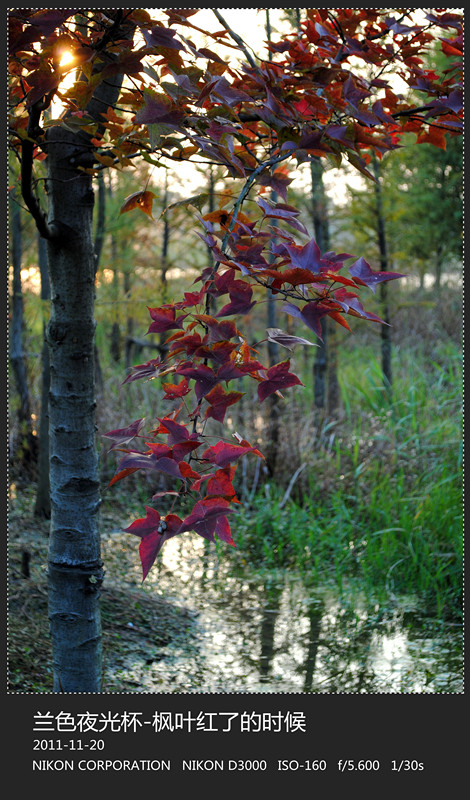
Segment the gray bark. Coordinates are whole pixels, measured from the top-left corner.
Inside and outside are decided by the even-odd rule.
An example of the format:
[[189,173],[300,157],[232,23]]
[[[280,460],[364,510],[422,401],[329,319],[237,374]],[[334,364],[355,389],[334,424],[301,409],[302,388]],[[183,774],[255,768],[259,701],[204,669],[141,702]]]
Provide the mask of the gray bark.
[[[78,168],[93,162],[90,138],[57,125],[48,129],[46,137],[48,214],[46,222],[39,214],[35,214],[37,225],[46,232],[51,293],[51,314],[47,335],[50,351],[50,453],[51,525],[48,556],[49,614],[53,656],[53,690],[57,692],[100,692],[102,650],[99,596],[103,578],[98,517],[100,499],[95,429],[94,300],[95,258],[92,226],[94,198],[91,177]],[[99,122],[101,113],[117,101],[122,75],[100,83],[86,111]],[[132,35],[132,30],[118,27],[123,12],[117,9],[115,26],[110,30],[110,37],[119,38]],[[27,168],[22,183],[27,194],[29,186]]]
[[75,168],[71,161],[76,156],[77,144],[75,135],[64,128],[52,128],[48,137],[48,172],[49,224],[60,230],[59,238],[48,241],[48,255],[51,289],[51,316],[47,333],[50,350],[50,450],[51,528],[48,563],[49,591],[49,613],[53,650],[54,692],[99,691],[101,674],[101,635],[98,599],[103,576],[98,525],[99,491],[95,437],[94,336],[94,288],[95,260],[92,236],[93,193],[90,177]]

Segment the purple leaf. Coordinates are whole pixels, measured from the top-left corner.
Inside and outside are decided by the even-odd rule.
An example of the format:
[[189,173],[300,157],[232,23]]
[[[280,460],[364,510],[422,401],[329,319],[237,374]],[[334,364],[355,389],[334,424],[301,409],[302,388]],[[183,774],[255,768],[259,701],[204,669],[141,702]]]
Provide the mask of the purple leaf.
[[137,124],[142,124],[146,125],[154,123],[167,124],[173,126],[178,126],[183,120],[185,115],[183,111],[171,105],[170,101],[166,96],[162,95],[158,98],[145,92],[145,106],[139,110],[135,116],[134,122]]
[[195,393],[198,401],[208,393],[218,382],[218,378],[212,369],[208,366],[203,364],[196,367],[190,362],[178,367],[175,372],[186,377],[187,378],[195,380]]
[[405,275],[397,273],[384,271],[380,272],[381,271],[374,272],[364,258],[360,257],[354,264],[349,267],[349,272],[357,284],[368,286],[374,294],[375,292],[376,285],[383,282],[404,277]]
[[154,453],[146,454],[135,451],[127,454],[121,461],[118,467],[119,471],[130,468],[135,469],[147,469],[159,471],[176,478],[183,479],[177,463],[173,458],[163,457],[158,458]]
[[155,359],[152,359],[145,363],[140,365],[136,365],[132,367],[132,373],[129,374],[123,382],[123,384],[146,378],[150,379],[158,376],[160,371],[160,366],[163,371],[166,367],[162,365],[161,358],[159,357]]
[[321,318],[329,313],[332,309],[323,307],[316,301],[312,301],[308,303],[301,309],[290,303],[285,303],[281,309],[290,315],[298,318],[317,335],[319,339],[323,341],[321,334]]
[[302,269],[306,269],[316,274],[320,272],[321,268],[326,266],[326,262],[321,259],[321,251],[313,238],[303,246],[293,244],[289,245],[281,243],[273,248],[276,253],[281,254],[285,253],[288,257],[293,267],[297,267]]
[[229,291],[230,302],[223,307],[217,314],[217,317],[235,314],[247,314],[256,303],[257,302],[251,300],[253,292],[252,288],[241,281],[234,281],[231,285]]
[[110,450],[128,443],[129,442],[138,435],[146,419],[142,418],[135,421],[125,428],[112,430],[102,435],[105,437],[113,440]]
[[262,198],[258,198],[256,202],[263,211],[266,218],[272,218],[282,220],[286,222],[296,229],[305,234],[308,233],[306,228],[296,218],[300,212],[293,207],[285,204],[272,204]]
[[184,49],[183,45],[174,39],[176,31],[164,27],[156,26],[149,31],[142,31],[147,44],[150,47],[162,47],[181,50]]

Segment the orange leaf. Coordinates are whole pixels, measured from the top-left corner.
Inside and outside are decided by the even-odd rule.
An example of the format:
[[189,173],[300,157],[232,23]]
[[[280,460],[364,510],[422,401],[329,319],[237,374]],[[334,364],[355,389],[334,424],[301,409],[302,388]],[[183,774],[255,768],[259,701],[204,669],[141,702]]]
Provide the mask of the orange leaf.
[[331,311],[330,310],[329,315],[329,316],[338,323],[344,327],[351,332],[352,332],[350,327],[347,322],[344,318],[339,312]]
[[108,485],[108,488],[125,477],[137,471],[137,468],[126,468],[115,474],[115,475],[111,480]]
[[137,192],[130,195],[126,198],[120,210],[120,214],[125,213],[134,209],[138,208],[152,219],[152,209],[153,199],[157,196],[152,192],[146,189],[145,191]]
[[[217,223],[225,230],[227,230],[232,219],[232,214],[224,209],[219,209],[203,216],[204,220]],[[236,218],[236,223],[234,227],[235,232],[239,227],[238,223],[247,224],[251,224],[251,220],[246,215],[239,211]]]
[[430,143],[437,147],[441,149],[446,150],[446,140],[445,131],[441,128],[431,127],[430,125],[429,131],[419,136],[416,143]]
[[173,151],[172,156],[178,160],[184,160],[189,159],[191,155],[193,155],[199,151],[199,146],[189,146],[181,150],[177,150]]

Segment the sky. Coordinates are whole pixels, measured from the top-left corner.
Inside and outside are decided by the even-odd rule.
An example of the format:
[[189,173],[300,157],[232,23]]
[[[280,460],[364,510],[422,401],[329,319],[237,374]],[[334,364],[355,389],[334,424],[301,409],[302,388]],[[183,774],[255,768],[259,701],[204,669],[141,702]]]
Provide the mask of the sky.
[[[240,36],[251,51],[261,58],[268,55],[266,48],[266,9],[262,8],[224,9],[217,9],[232,30]],[[335,203],[340,204],[346,200],[346,184],[348,183],[356,188],[363,184],[363,178],[349,169],[346,177],[344,168],[340,169],[331,168],[325,174],[324,179],[325,189]],[[210,32],[220,31],[222,27],[220,22],[216,17],[212,9],[201,9],[189,20],[199,27]],[[186,173],[179,172],[177,184],[184,183],[185,189],[190,193],[200,192],[201,176],[191,165],[187,165]],[[272,34],[286,29],[286,23],[282,21],[283,9],[269,9],[269,17]],[[308,188],[310,184],[310,173],[308,167],[304,166],[292,174],[294,181],[292,185]],[[213,46],[212,41],[209,37],[201,44],[196,31],[192,31],[188,36],[196,45],[209,47]],[[230,55],[231,59],[236,57],[238,51],[227,48],[217,48],[223,57]],[[158,9],[151,9],[149,13],[158,15]]]

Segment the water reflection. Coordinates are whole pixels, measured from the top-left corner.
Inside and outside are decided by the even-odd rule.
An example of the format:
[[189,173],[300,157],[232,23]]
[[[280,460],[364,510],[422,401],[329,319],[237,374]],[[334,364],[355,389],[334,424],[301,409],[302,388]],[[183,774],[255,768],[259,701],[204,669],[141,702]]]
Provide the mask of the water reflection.
[[194,536],[181,541],[173,540],[164,547],[159,567],[146,579],[146,591],[156,593],[168,601],[193,612],[192,624],[162,648],[158,659],[150,663],[137,652],[129,658],[124,670],[130,681],[147,692],[271,692],[374,693],[378,692],[415,693],[462,692],[462,667],[461,634],[458,627],[425,623],[410,601],[397,602],[393,610],[369,603],[357,596],[342,594],[327,586],[312,586],[294,572],[281,572],[261,578],[248,570],[235,572],[228,559],[219,559],[216,549]]

